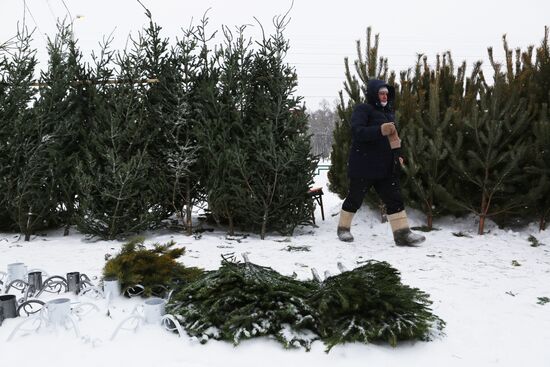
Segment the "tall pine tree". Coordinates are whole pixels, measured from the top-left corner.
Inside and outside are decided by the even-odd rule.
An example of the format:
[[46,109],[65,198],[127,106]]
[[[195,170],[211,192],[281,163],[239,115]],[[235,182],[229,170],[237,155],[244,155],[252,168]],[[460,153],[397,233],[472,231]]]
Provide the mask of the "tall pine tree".
[[[153,127],[147,118],[146,97],[147,84],[142,82],[144,72],[140,67],[140,60],[145,57],[143,44],[135,41],[132,50],[116,54],[116,64],[109,63],[115,55],[107,48],[102,49],[101,57],[97,58],[93,78],[98,80],[94,85],[94,114],[91,128],[94,133],[88,140],[84,152],[86,159],[82,161],[79,170],[78,181],[81,193],[78,204],[77,224],[80,230],[85,233],[107,239],[113,239],[157,227],[167,214],[158,195],[166,194],[166,191],[157,191],[162,185],[162,177],[158,177],[157,163],[151,153],[151,147],[160,132]],[[103,78],[118,75],[116,82],[112,83]],[[120,72],[115,75],[115,66]]]
[[426,216],[426,224],[428,229],[432,228],[434,215],[445,213],[444,200],[448,205],[450,193],[444,187],[449,173],[447,140],[450,135],[450,128],[456,106],[451,104],[453,93],[461,92],[459,87],[462,83],[462,68],[455,76],[451,55],[448,53],[443,56],[443,63],[437,63],[435,70],[431,70],[427,67],[426,58],[423,58],[424,69],[420,71],[420,56],[418,61],[414,78],[410,81],[402,77],[401,88],[401,94],[406,98],[401,98],[400,111],[400,119],[403,127],[400,134],[403,144],[406,163],[403,168],[408,179],[406,183],[407,201],[409,205],[416,203]]
[[0,48],[0,230],[11,230],[18,229],[18,207],[16,198],[19,178],[25,170],[26,163],[23,158],[26,153],[25,137],[22,133],[31,119],[31,110],[29,106],[34,99],[35,91],[32,87],[32,82],[36,66],[36,50],[31,47],[32,35],[26,28],[20,28],[13,42],[3,44]]
[[15,160],[20,162],[24,167],[18,176],[14,199],[16,221],[27,242],[36,230],[58,225],[64,223],[69,226],[75,194],[71,170],[75,165],[73,160],[78,147],[73,136],[75,130],[67,125],[71,111],[69,109],[68,92],[71,84],[75,79],[75,61],[69,59],[71,45],[74,52],[75,47],[70,27],[59,23],[56,37],[48,39],[48,67],[40,74],[38,96],[32,110],[31,118],[18,126],[18,134],[21,139]]
[[253,81],[250,78],[253,56],[251,48],[251,41],[244,36],[245,27],[239,27],[235,35],[228,29],[224,28],[225,40],[214,55],[213,63],[205,69],[212,79],[218,79],[217,85],[205,84],[205,99],[210,102],[204,111],[199,135],[205,178],[204,185],[210,210],[215,219],[220,223],[227,223],[230,234],[234,234],[235,225],[241,222],[246,217],[247,191],[246,184],[241,175],[241,162],[247,160],[248,152],[239,149],[239,142],[247,133],[244,123],[245,115],[244,105],[247,101],[250,85]]
[[527,173],[525,183],[526,187],[529,188],[529,198],[532,200],[529,209],[534,208],[535,211],[527,214],[535,215],[539,223],[539,230],[545,230],[550,213],[550,148],[550,120],[548,108],[550,104],[550,46],[548,38],[549,31],[548,27],[545,27],[545,34],[540,46],[536,50],[536,60],[531,81],[528,85],[535,92],[533,98],[534,102],[539,108],[539,113],[533,125],[532,134],[532,143],[529,150],[528,156]]
[[268,231],[273,230],[286,234],[291,234],[297,225],[311,223],[312,202],[307,194],[318,159],[311,155],[310,139],[307,128],[307,118],[300,97],[296,97],[297,76],[295,71],[284,59],[290,46],[283,32],[289,21],[286,16],[274,18],[275,33],[262,39],[254,56],[250,76],[252,83],[245,110],[245,127],[246,135],[239,140],[239,151],[241,176],[248,190],[247,195],[247,224],[258,230],[263,239]]
[[513,184],[522,178],[520,163],[526,154],[526,146],[524,142],[532,112],[528,107],[526,100],[519,97],[519,90],[515,88],[509,88],[503,74],[496,69],[494,86],[481,88],[479,98],[479,106],[475,105],[465,119],[463,149],[466,155],[464,160],[452,159],[452,163],[463,188],[464,195],[457,198],[457,204],[479,217],[478,234],[484,234],[485,218],[508,212],[519,207],[523,199],[521,195],[514,194]]

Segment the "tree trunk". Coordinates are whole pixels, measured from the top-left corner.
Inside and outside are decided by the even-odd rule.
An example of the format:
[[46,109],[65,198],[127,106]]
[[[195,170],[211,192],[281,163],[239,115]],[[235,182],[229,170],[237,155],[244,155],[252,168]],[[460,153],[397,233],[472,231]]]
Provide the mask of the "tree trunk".
[[185,227],[186,225],[186,232],[188,235],[192,235],[193,228],[192,221],[192,207],[189,205],[187,205],[186,208],[185,216],[186,220]]
[[228,215],[229,232],[230,235],[234,235],[235,234],[234,229],[234,224],[232,215]]
[[31,220],[32,222],[31,216],[33,215],[32,211],[32,207],[29,207],[28,213],[27,214],[27,218],[26,225],[24,233],[25,233],[25,240],[26,242],[30,241],[31,233]]
[[484,233],[484,229],[485,215],[481,214],[479,218],[480,218],[479,222],[478,233],[479,235],[483,235]]
[[478,234],[483,236],[484,232],[484,227],[487,211],[488,213],[487,201],[487,199],[484,192],[482,195],[481,210],[481,212],[479,216],[479,223]]
[[430,231],[432,230],[433,222],[433,212],[432,207],[433,205],[431,200],[428,200],[426,203],[426,215],[427,227]]
[[381,223],[386,223],[387,221],[387,217],[386,208],[385,204],[381,201],[380,200],[379,207],[381,218]]
[[188,235],[192,235],[192,219],[191,192],[189,180],[189,179],[187,179],[186,182],[186,194],[185,198],[186,212],[185,216],[186,224],[185,222],[187,236]]
[[68,204],[67,207],[67,215],[66,224],[64,230],[64,236],[68,236],[70,233],[70,227],[72,222],[74,222],[75,214],[75,206],[74,196],[71,200],[71,198],[67,199]]
[[546,229],[546,225],[545,214],[542,214],[540,219],[539,226],[539,231],[542,231]]
[[260,235],[262,240],[264,240],[266,235],[267,221],[268,214],[268,210],[269,209],[265,208],[262,222],[261,231]]

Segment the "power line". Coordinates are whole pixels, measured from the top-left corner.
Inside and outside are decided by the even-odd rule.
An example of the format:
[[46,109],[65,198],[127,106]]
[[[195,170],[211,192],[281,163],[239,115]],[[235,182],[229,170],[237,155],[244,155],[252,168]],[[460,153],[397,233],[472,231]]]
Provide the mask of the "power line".
[[[327,56],[350,57],[357,57],[357,53],[353,54],[352,52],[313,52],[299,51],[295,52],[291,50],[288,52],[288,56],[298,55],[315,56]],[[442,56],[445,52],[439,52],[432,55],[428,55],[427,53],[417,52],[406,54],[389,53],[379,52],[379,56],[387,58],[396,57],[411,57],[416,58],[419,53],[423,55],[428,57],[428,59],[433,58],[435,59],[436,55]],[[453,60],[457,59],[466,58],[470,59],[473,58],[481,58],[485,56],[477,55],[463,55],[455,54],[451,53]]]
[[29,7],[26,2],[26,0],[23,1],[25,11],[28,11],[30,16],[39,32],[44,39],[46,41],[47,41],[45,36],[44,34],[38,25]]
[[289,62],[289,64],[294,65],[310,65],[329,66],[343,66],[343,62],[341,63],[322,63],[310,62],[312,63],[306,62]]
[[57,18],[54,13],[52,8],[51,7],[50,0],[46,0],[47,5],[50,13],[52,17],[55,23],[57,20]]
[[337,93],[334,95],[302,95],[303,97],[310,98],[332,98],[332,97],[336,98],[338,97]]
[[327,76],[302,76],[298,75],[298,79],[345,79],[345,77]]
[[65,2],[65,0],[61,0],[69,16],[69,18],[71,22],[72,25],[73,22],[73,18],[71,13]]

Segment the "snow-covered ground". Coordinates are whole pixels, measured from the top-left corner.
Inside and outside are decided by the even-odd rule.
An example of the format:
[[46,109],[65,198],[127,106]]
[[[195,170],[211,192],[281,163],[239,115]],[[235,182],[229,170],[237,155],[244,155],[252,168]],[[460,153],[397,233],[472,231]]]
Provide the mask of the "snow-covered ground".
[[[203,233],[199,239],[175,233],[161,232],[147,235],[147,244],[175,241],[188,250],[180,260],[186,265],[215,269],[220,265],[221,254],[233,252],[239,257],[246,252],[251,262],[271,267],[284,274],[297,273],[301,279],[311,278],[311,269],[315,268],[322,274],[327,270],[333,274],[338,273],[337,262],[341,262],[350,270],[368,259],[388,261],[401,272],[403,283],[419,288],[431,295],[434,312],[447,323],[444,336],[431,342],[400,343],[396,348],[385,345],[348,344],[336,347],[327,355],[321,342],[315,342],[311,351],[285,349],[274,341],[264,338],[246,341],[235,347],[225,342],[211,341],[204,345],[186,336],[181,338],[154,325],[144,325],[135,332],[121,330],[113,341],[109,340],[117,325],[141,303],[141,299],[117,299],[111,304],[108,318],[105,301],[90,300],[84,296],[73,297],[74,301],[94,302],[101,308],[76,322],[81,337],[76,337],[73,330],[46,328],[26,334],[18,331],[10,342],[6,340],[23,318],[7,319],[0,328],[0,366],[69,366],[73,367],[126,366],[192,367],[197,366],[347,366],[531,366],[550,366],[550,304],[537,304],[538,297],[550,297],[550,230],[539,233],[534,224],[520,231],[500,230],[489,222],[489,233],[483,236],[476,235],[476,225],[472,219],[446,219],[434,223],[439,230],[426,233],[427,241],[419,248],[398,248],[393,244],[389,224],[381,224],[376,213],[366,209],[359,211],[351,228],[356,240],[351,245],[337,241],[335,232],[341,201],[326,188],[326,171],[321,171],[315,184],[324,188],[325,221],[321,220],[319,208],[316,213],[318,228],[308,227],[298,229],[294,236],[287,238],[272,234],[262,241],[255,234],[242,238],[227,238],[224,230]],[[98,281],[107,254],[116,254],[122,243],[103,241],[90,242],[78,233],[64,238],[61,232],[53,232],[32,238],[32,242],[24,242],[15,234],[0,234],[0,271],[5,271],[8,263],[23,262],[30,268],[42,268],[51,275],[79,271]],[[532,247],[526,238],[534,234],[544,246]],[[417,213],[408,212],[413,225],[423,224]],[[310,251],[288,251],[289,247],[307,247]],[[471,237],[457,237],[452,234],[460,231]]]

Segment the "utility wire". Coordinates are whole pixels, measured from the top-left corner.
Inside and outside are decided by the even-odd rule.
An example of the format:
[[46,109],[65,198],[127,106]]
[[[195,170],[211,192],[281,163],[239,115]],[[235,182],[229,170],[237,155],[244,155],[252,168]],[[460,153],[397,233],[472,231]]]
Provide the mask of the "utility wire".
[[31,17],[35,25],[43,39],[47,42],[47,40],[44,34],[41,29],[38,25],[34,17],[32,12],[26,2],[26,0],[23,1],[24,7],[24,9],[26,9]]
[[70,19],[72,25],[73,21],[73,18],[71,13],[65,2],[65,0],[61,0],[65,8],[66,9]]
[[345,76],[340,77],[336,76],[300,76],[299,74],[298,79],[340,79],[344,80],[345,78]]
[[48,8],[53,20],[54,20],[54,23],[57,22],[57,18],[54,13],[50,3],[50,0],[46,0],[46,1]]
[[24,4],[23,19],[23,29],[25,28],[26,22],[26,0],[23,0]]

